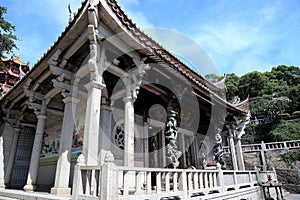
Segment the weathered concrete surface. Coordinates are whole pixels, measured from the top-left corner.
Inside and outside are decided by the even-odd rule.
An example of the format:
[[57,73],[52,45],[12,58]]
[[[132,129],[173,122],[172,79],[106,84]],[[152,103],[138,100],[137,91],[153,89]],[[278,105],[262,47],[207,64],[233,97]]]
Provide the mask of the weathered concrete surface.
[[300,194],[300,172],[299,170],[285,169],[276,169],[278,180],[283,183],[283,188],[290,192],[291,193],[295,193]]
[[0,189],[0,200],[16,200],[20,199],[33,200],[71,200],[71,198],[70,196],[66,197],[58,196],[49,194],[49,193],[30,192],[25,192],[21,190],[2,189]]
[[299,200],[300,198],[300,194],[287,194],[289,195],[285,196],[285,200]]

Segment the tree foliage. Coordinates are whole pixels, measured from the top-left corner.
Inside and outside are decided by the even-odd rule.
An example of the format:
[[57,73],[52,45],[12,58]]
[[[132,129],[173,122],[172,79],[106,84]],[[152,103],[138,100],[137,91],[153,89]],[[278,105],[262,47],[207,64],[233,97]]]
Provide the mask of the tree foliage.
[[[268,72],[261,72],[253,71],[239,77],[233,73],[229,74],[226,74],[227,100],[231,100],[235,96],[239,96],[241,100],[246,99],[249,95],[250,105],[250,111],[253,118],[263,116],[268,116],[268,120],[264,120],[272,123],[262,124],[249,124],[246,129],[246,133],[242,139],[243,143],[251,143],[263,141],[268,142],[287,140],[296,139],[300,139],[300,122],[296,123],[289,123],[284,120],[299,118],[300,106],[300,68],[296,66],[279,65]],[[211,74],[208,76],[209,80],[218,81],[223,77],[221,76]]]
[[0,58],[2,58],[5,53],[8,54],[12,53],[14,49],[18,48],[17,47],[15,43],[18,39],[16,35],[14,35],[15,27],[9,22],[4,19],[4,15],[7,13],[7,9],[5,7],[1,7],[0,5]]
[[277,118],[286,111],[289,106],[289,104],[291,101],[290,99],[284,96],[280,96],[282,97],[272,98],[268,103],[267,101],[266,109],[268,116],[271,119],[275,119]]

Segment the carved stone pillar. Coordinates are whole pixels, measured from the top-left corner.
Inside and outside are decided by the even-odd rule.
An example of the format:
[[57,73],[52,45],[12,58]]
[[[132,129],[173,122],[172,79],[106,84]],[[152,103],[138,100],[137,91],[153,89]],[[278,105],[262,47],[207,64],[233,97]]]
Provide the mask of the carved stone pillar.
[[239,170],[245,170],[244,160],[243,156],[242,147],[241,140],[240,138],[236,138],[236,150],[238,161],[238,166]]
[[104,64],[106,60],[105,55],[105,49],[99,41],[98,27],[99,23],[98,21],[99,17],[97,4],[93,4],[96,2],[91,1],[89,6],[88,17],[89,22],[88,29],[89,34],[88,38],[90,42],[90,51],[88,63],[88,66],[90,78],[90,82],[87,84],[85,86],[88,91],[84,132],[83,151],[82,153],[84,157],[86,165],[98,165],[101,163],[99,159],[99,139],[101,108],[101,99],[102,89],[106,86],[102,83],[103,79],[102,75],[105,70]]
[[123,100],[125,104],[125,118],[124,125],[125,141],[124,146],[125,144],[124,161],[124,166],[133,167],[134,167],[134,105],[133,107],[134,99],[130,96],[128,96],[123,99]]
[[236,122],[234,126],[235,127],[234,130],[235,134],[234,134],[236,138],[236,145],[237,157],[239,170],[245,170],[245,167],[244,162],[242,149],[241,138],[245,133],[244,128],[245,130],[246,125],[250,122],[250,116],[251,118],[250,111],[247,115],[240,118],[238,117],[234,117]]
[[71,192],[71,188],[69,188],[69,179],[71,163],[71,151],[73,138],[74,122],[74,116],[76,109],[76,105],[79,101],[80,100],[71,96],[68,96],[62,100],[65,103],[64,112],[63,124],[62,125],[60,141],[59,156],[58,162],[57,163],[56,172],[55,183],[53,188],[51,188],[51,192],[52,194],[63,195],[69,195]]
[[104,97],[102,97],[101,104],[100,122],[99,139],[99,156],[100,164],[102,165],[104,162],[105,155],[106,155],[108,151],[110,151],[111,140],[110,140],[112,129],[112,123],[111,125],[112,119],[112,114],[110,108],[111,107],[107,105]]
[[231,127],[228,124],[227,127],[229,134],[229,144],[231,155],[232,160],[233,170],[238,170],[237,160],[236,158],[236,154],[234,141],[234,137],[233,133],[234,134]]
[[168,108],[167,119],[165,125],[165,138],[166,152],[166,156],[168,160],[167,165],[171,165],[173,168],[177,168],[179,165],[179,158],[182,154],[182,152],[177,150],[177,122],[176,118],[178,114],[178,113],[173,110],[172,108]]
[[105,86],[104,84],[98,83],[94,81],[89,82],[85,87],[87,88],[88,92],[85,121],[84,134],[83,151],[83,155],[85,159],[85,164],[90,166],[91,165],[97,165],[99,164],[98,153],[98,148],[100,121],[100,111],[101,109],[100,105],[101,95],[102,90]]
[[133,60],[138,68],[130,73],[131,74],[127,74],[123,77],[123,81],[125,84],[125,96],[123,100],[125,104],[124,128],[125,136],[125,141],[124,162],[124,166],[133,167],[134,165],[134,101],[136,100],[139,90],[139,88],[142,82],[142,79],[147,70],[150,68],[149,65],[145,64],[140,61],[136,59]]
[[15,155],[17,147],[18,140],[21,129],[19,127],[15,127],[14,130],[14,134],[10,150],[7,166],[5,174],[5,185],[8,186],[9,186],[11,175],[15,158]]
[[44,100],[40,110],[35,112],[38,120],[37,121],[37,125],[36,130],[33,147],[31,156],[30,163],[27,180],[27,184],[24,186],[24,190],[27,191],[34,191],[36,188],[37,175],[39,163],[40,155],[41,148],[46,118],[47,118],[46,113],[46,106],[44,102]]
[[[3,146],[3,133],[4,131],[2,130],[0,130],[0,188],[5,188],[4,169],[4,160],[3,149],[4,151]],[[5,128],[7,125],[7,123],[5,123],[3,128],[5,131]]]

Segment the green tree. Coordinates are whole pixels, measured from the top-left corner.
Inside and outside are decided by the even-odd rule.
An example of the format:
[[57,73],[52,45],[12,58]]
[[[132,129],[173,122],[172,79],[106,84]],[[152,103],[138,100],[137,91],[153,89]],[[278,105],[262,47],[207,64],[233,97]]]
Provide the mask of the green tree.
[[239,78],[236,74],[232,73],[230,74],[226,74],[226,87],[227,89],[226,94],[226,98],[227,100],[231,100],[238,94],[238,90]]
[[284,96],[281,97],[273,98],[267,104],[266,109],[269,119],[276,119],[281,116],[280,115],[286,111],[289,106],[289,105],[291,101],[290,99]]
[[[13,34],[15,30],[15,28],[11,23],[7,22],[4,18],[4,14],[8,13],[7,12],[7,10],[5,7],[1,7],[0,5],[0,58],[2,58],[5,53],[9,54],[13,52],[13,50],[17,48],[16,44],[15,43],[18,39],[16,35]],[[2,61],[1,63],[0,61],[0,68],[2,64],[3,65]]]
[[279,66],[272,68],[272,69],[269,75],[270,76],[269,79],[274,79],[278,80],[280,84],[284,82],[285,82],[290,86],[295,86],[300,84],[300,68],[295,66],[291,66],[279,65]]
[[205,78],[209,81],[213,83],[220,81],[223,77],[215,74],[209,74],[205,75]]
[[239,95],[241,99],[243,99],[247,98],[248,94],[251,98],[253,97],[262,96],[265,92],[265,90],[267,86],[268,78],[264,74],[260,72],[254,71],[255,72],[251,72],[244,75],[239,79],[238,90],[238,95]]
[[300,138],[300,122],[293,122],[293,123],[282,120],[277,124],[275,125],[274,126],[271,131],[267,134],[269,138],[273,141],[280,141],[295,140],[299,140]]

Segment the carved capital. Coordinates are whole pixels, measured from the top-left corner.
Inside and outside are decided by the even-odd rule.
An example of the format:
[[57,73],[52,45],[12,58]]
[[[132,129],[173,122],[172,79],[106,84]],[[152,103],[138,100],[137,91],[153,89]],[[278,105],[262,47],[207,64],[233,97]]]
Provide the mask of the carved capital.
[[66,90],[71,91],[71,85],[65,83],[57,79],[53,79],[52,82],[54,87],[58,88],[62,90]]
[[52,74],[60,77],[60,79],[70,80],[74,77],[74,73],[71,72],[56,66],[52,65],[50,65],[50,68],[49,66],[51,73],[52,71]]
[[46,119],[47,117],[47,115],[39,113],[36,113],[38,119]]
[[142,83],[143,76],[145,75],[147,69],[148,70],[151,68],[149,64],[145,64],[142,60],[139,60],[135,58],[133,60],[137,67],[137,69],[123,75],[122,79],[126,87],[126,97],[127,97],[131,96],[133,100],[136,100],[139,92],[140,86]]
[[62,51],[61,49],[57,49],[56,51],[50,58],[47,62],[49,63],[47,64],[53,65],[57,65],[57,61]]
[[85,85],[86,86],[84,87],[88,90],[92,88],[100,89],[101,91],[105,86],[106,88],[106,85],[101,83],[99,83],[95,81],[92,81],[88,83]]
[[70,96],[67,97],[63,99],[63,102],[66,103],[71,102],[77,104],[80,100],[80,99]]

